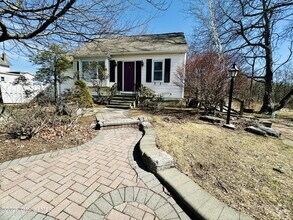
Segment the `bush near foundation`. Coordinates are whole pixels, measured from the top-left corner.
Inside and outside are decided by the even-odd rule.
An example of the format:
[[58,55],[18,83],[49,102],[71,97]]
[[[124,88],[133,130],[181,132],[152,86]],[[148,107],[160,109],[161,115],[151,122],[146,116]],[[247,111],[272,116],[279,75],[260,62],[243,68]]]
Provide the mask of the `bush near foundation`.
[[81,108],[82,107],[90,108],[94,106],[94,103],[88,87],[85,82],[81,80],[77,80],[75,83],[75,85],[68,98],[69,100],[67,101],[70,101],[77,102]]

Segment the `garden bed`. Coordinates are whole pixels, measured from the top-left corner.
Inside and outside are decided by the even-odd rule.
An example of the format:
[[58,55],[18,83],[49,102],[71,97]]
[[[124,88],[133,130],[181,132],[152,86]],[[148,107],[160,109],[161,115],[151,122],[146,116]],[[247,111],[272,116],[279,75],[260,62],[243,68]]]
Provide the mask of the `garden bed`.
[[95,123],[95,115],[80,117],[76,124],[69,129],[60,126],[60,127],[52,129],[46,129],[35,136],[28,140],[13,139],[6,133],[0,133],[0,163],[6,161],[29,156],[67,148],[75,147],[87,142],[93,138],[98,134],[98,131],[93,129],[92,123]]

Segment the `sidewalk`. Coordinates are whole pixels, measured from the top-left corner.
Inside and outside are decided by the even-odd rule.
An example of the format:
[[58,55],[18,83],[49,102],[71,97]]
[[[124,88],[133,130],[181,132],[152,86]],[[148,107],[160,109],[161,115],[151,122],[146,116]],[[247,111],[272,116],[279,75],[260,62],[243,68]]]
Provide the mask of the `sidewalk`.
[[[122,129],[104,130],[100,131],[99,135],[91,141],[81,146],[70,149],[30,157],[0,164],[1,185],[0,192],[0,219],[125,219],[189,219],[176,202],[167,194],[163,191],[163,187],[154,175],[140,167],[139,161],[135,160],[134,147],[141,137],[141,132],[133,128],[120,128]],[[128,115],[125,111],[112,111],[103,113],[105,119],[116,119]]]

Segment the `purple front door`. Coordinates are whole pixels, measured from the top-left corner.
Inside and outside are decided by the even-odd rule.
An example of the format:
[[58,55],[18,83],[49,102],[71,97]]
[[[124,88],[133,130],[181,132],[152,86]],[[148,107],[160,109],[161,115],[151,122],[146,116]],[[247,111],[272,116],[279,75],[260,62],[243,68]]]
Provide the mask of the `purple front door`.
[[124,91],[134,91],[134,62],[124,62]]

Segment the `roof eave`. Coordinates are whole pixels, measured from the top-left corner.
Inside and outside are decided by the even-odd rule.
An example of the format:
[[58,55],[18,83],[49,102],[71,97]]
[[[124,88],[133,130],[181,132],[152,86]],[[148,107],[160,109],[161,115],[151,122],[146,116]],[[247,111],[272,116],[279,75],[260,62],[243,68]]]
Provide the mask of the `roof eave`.
[[128,55],[139,55],[160,54],[184,54],[188,52],[188,50],[186,49],[182,50],[176,50],[170,51],[172,50],[164,51],[166,50],[156,51],[142,51],[128,52],[130,51],[124,52],[115,52],[107,54],[99,55],[78,55],[74,55],[72,56],[76,59],[85,58],[106,58],[110,56]]
[[120,52],[110,53],[110,55],[134,55],[138,54],[136,55],[154,54],[178,54],[187,53],[187,50],[176,50],[172,51],[170,50],[166,51],[162,50],[163,51],[144,51],[128,52]]

